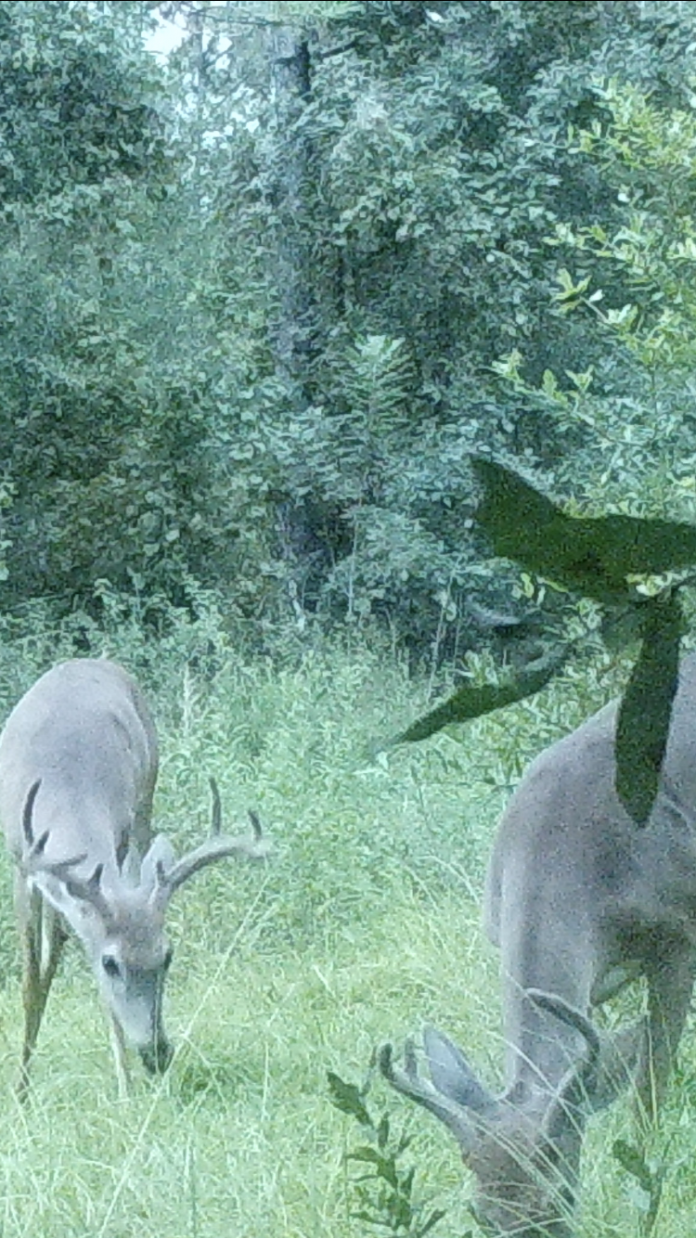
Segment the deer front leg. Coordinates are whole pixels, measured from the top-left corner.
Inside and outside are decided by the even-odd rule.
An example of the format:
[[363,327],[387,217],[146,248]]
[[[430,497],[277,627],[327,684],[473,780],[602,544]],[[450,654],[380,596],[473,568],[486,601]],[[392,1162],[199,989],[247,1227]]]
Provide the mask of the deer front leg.
[[696,974],[696,957],[690,948],[679,941],[670,949],[660,951],[655,960],[646,967],[648,987],[648,1019],[636,1079],[638,1119],[643,1126],[654,1124],[664,1097],[691,1000]]
[[37,1040],[50,988],[57,969],[66,937],[62,924],[54,914],[47,909],[38,890],[27,893],[25,889],[18,898],[24,950],[23,996],[24,1018],[24,1036],[17,1092],[20,1101],[26,1097],[29,1081],[29,1066]]

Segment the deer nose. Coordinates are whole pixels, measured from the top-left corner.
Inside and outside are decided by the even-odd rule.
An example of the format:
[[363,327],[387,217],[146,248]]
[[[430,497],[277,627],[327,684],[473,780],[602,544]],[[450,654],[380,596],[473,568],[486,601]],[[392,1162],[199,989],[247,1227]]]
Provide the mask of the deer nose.
[[170,1043],[163,1039],[157,1041],[152,1044],[139,1049],[139,1053],[146,1070],[151,1074],[161,1074],[166,1070],[172,1059],[174,1051]]

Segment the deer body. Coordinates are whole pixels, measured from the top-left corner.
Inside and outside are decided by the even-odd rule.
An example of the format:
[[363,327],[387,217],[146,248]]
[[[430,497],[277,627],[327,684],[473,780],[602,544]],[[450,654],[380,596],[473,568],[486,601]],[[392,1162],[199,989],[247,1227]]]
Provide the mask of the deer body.
[[42,786],[34,806],[33,825],[38,832],[49,831],[45,852],[48,860],[61,861],[87,850],[90,856],[82,864],[103,863],[108,878],[119,870],[131,844],[144,854],[150,841],[152,804],[158,766],[158,741],[151,713],[136,683],[116,664],[100,659],[77,659],[56,665],[32,686],[10,714],[0,738],[0,813],[10,851],[19,866],[27,849],[23,828],[23,813],[29,789],[38,780]]
[[[689,1006],[696,972],[696,656],[683,661],[659,792],[647,827],[640,829],[627,814],[616,795],[614,740],[618,704],[612,703],[540,755],[529,768],[502,817],[488,870],[484,908],[485,930],[501,951],[506,1060],[504,1093],[496,1098],[480,1083],[463,1055],[446,1037],[430,1028],[425,1037],[432,1083],[419,1075],[413,1048],[407,1047],[406,1071],[394,1067],[389,1045],[381,1053],[382,1071],[393,1085],[434,1113],[451,1128],[477,1180],[479,1214],[492,1234],[569,1236],[569,1219],[586,1113],[610,1102],[620,1089],[635,1081],[640,1112],[648,1121],[657,1113]],[[648,1017],[610,1037],[599,1034],[590,1021],[590,1011],[642,974],[647,979]]]
[[162,1020],[163,989],[172,954],[163,924],[171,893],[198,868],[230,854],[264,855],[268,845],[261,838],[213,838],[176,863],[170,843],[161,835],[151,840],[152,805],[158,766],[158,742],[152,717],[138,685],[121,667],[104,659],[77,659],[59,664],[40,678],[13,709],[0,736],[0,817],[16,867],[15,904],[24,951],[23,995],[25,1022],[20,1093],[27,1089],[29,1064],[68,928],[73,930],[85,949],[112,1021],[120,1090],[127,1084],[126,1041],[136,1048],[149,1072],[164,1070],[173,1055]]
[[579,1033],[565,1023],[550,1029],[549,1015],[527,999],[524,991],[531,987],[557,995],[583,1014],[610,997],[626,982],[644,973],[648,982],[653,1060],[642,1060],[638,1082],[641,1102],[649,1114],[660,1102],[690,999],[696,962],[696,659],[688,658],[682,666],[659,793],[647,828],[638,828],[621,805],[615,789],[614,733],[618,706],[612,703],[543,753],[530,766],[501,820],[488,872],[484,911],[486,932],[501,951],[508,1088],[528,1093],[538,1089],[538,1068],[555,1079],[568,1067]]

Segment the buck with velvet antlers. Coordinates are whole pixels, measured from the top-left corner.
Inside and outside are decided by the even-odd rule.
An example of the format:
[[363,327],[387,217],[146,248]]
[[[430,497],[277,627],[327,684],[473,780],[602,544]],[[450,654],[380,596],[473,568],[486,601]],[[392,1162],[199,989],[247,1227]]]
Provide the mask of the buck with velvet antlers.
[[[500,1098],[489,1092],[454,1043],[432,1028],[424,1033],[430,1080],[420,1074],[414,1046],[407,1043],[404,1068],[395,1065],[390,1045],[380,1051],[381,1072],[393,1086],[437,1116],[452,1131],[477,1182],[475,1213],[490,1235],[569,1237],[586,1114],[609,1103],[622,1088],[634,1084],[638,1116],[649,1123],[657,1114],[689,1007],[696,971],[696,657],[690,656],[682,665],[658,796],[646,829],[636,827],[615,794],[615,730],[618,704],[612,703],[535,759],[512,798],[500,824],[488,872],[485,905],[486,931],[501,951],[507,1084]],[[641,975],[647,982],[646,1018],[611,1035],[596,1030],[589,1012]]]
[[24,949],[24,1035],[19,1092],[27,1089],[29,1064],[69,926],[84,945],[111,1018],[119,1089],[127,1089],[126,1041],[136,1048],[149,1073],[164,1071],[173,1051],[164,1031],[162,1008],[165,979],[173,955],[163,924],[168,903],[175,890],[200,868],[229,856],[261,857],[270,849],[254,817],[254,835],[228,838],[220,833],[220,801],[213,783],[213,836],[178,861],[163,834],[151,839],[152,804],[158,766],[157,736],[150,711],[136,683],[120,666],[106,660],[79,659],[60,663],[40,678],[14,708],[0,737],[0,818],[17,868],[15,882],[16,912]]

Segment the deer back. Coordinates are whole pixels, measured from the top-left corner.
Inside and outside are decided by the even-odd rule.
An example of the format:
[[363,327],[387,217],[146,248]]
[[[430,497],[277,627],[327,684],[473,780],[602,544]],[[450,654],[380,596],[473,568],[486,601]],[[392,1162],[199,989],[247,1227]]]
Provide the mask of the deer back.
[[110,868],[116,860],[122,862],[131,840],[143,855],[149,843],[152,802],[158,767],[158,742],[151,713],[136,682],[120,667],[105,659],[76,659],[60,663],[41,677],[20,700],[7,720],[0,739],[0,817],[14,860],[21,862],[26,844],[21,821],[29,789],[39,780],[42,788],[35,802],[33,825],[37,835],[48,829],[47,859],[56,862],[85,851],[92,867],[99,862]]

